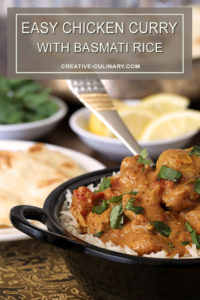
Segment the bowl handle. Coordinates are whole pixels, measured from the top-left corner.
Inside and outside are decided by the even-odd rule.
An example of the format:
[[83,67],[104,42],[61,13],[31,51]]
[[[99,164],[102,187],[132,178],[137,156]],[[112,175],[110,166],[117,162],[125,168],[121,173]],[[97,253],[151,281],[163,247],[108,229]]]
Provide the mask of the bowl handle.
[[28,235],[39,240],[52,244],[61,248],[73,248],[76,250],[81,250],[84,246],[80,241],[80,243],[73,239],[73,237],[61,235],[41,228],[36,226],[32,223],[27,220],[36,220],[48,226],[49,221],[49,217],[47,213],[42,209],[37,207],[25,205],[19,205],[12,208],[10,212],[10,219],[13,225],[18,229]]

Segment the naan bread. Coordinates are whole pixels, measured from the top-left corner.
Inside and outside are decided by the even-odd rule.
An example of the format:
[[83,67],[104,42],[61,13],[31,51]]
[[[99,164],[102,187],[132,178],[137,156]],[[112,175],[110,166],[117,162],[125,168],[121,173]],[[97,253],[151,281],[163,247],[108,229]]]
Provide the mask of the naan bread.
[[36,159],[53,167],[57,169],[61,172],[66,176],[70,178],[80,175],[82,173],[82,169],[79,168],[75,162],[65,155],[61,153],[56,151],[52,151],[47,148],[43,145],[43,144],[39,143],[31,147],[28,151],[28,155],[35,159]]
[[19,204],[24,204],[42,207],[45,200],[49,193],[60,184],[72,177],[82,174],[83,170],[74,162],[66,156],[58,152],[49,150],[42,144],[36,144],[26,151],[10,152],[12,151],[0,151],[0,227],[5,226],[11,226],[9,219],[9,212],[12,207]]

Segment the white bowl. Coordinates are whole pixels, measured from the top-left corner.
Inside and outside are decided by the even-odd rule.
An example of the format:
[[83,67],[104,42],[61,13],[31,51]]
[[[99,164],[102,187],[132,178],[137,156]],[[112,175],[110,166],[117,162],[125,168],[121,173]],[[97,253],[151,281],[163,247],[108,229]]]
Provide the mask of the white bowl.
[[[125,156],[132,155],[130,151],[116,138],[106,137],[100,136],[92,133],[87,130],[88,119],[90,114],[89,110],[86,108],[81,108],[71,115],[69,122],[71,128],[80,138],[83,142],[93,149],[99,152],[110,159],[118,161],[125,157]],[[176,138],[164,140],[143,142],[139,142],[140,146],[147,149],[150,156],[155,159],[159,156],[161,152],[167,149],[174,148],[183,148],[192,138],[198,131],[198,130],[186,134]]]
[[53,129],[57,124],[66,114],[68,110],[67,105],[61,100],[55,97],[51,96],[50,99],[58,104],[59,108],[59,110],[51,116],[47,118],[37,121],[24,123],[8,125],[0,125],[0,139],[16,139],[33,140],[37,138],[41,137],[45,135]]

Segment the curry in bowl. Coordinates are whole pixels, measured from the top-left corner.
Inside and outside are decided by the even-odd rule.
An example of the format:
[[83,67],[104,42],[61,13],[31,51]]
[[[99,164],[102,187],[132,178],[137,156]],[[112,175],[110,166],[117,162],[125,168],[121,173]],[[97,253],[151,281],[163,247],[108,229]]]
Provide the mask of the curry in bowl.
[[[93,189],[91,186],[81,186],[74,190],[72,198],[68,197],[62,208],[60,219],[63,227],[72,234],[91,242],[99,246],[107,245],[116,246],[117,252],[124,248],[126,253],[142,256],[147,255],[157,257],[188,257],[193,256],[197,257],[200,245],[200,146],[195,146],[192,148],[183,150],[181,149],[172,149],[164,151],[157,160],[155,167],[148,158],[148,154],[144,149],[140,156],[126,157],[122,162],[119,174],[115,174],[110,177],[104,177],[99,186]],[[66,208],[70,206],[70,211]]]

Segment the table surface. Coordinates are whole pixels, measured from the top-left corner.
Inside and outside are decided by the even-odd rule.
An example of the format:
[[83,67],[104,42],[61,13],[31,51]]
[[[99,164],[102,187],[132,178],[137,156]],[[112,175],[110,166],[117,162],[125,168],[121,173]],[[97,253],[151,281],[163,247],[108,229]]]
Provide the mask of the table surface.
[[[29,300],[33,299],[38,300],[62,300],[66,299],[75,300],[92,300],[73,277],[66,265],[62,256],[61,250],[53,246],[37,241],[30,239],[21,241],[0,243],[0,299],[16,300]],[[68,116],[51,133],[40,141],[66,147],[72,149],[82,152],[104,163],[107,167],[111,167],[119,165],[119,163],[108,160],[85,145],[80,141],[76,135],[71,132],[68,125]],[[199,144],[200,134],[198,134],[191,142],[191,144]]]

